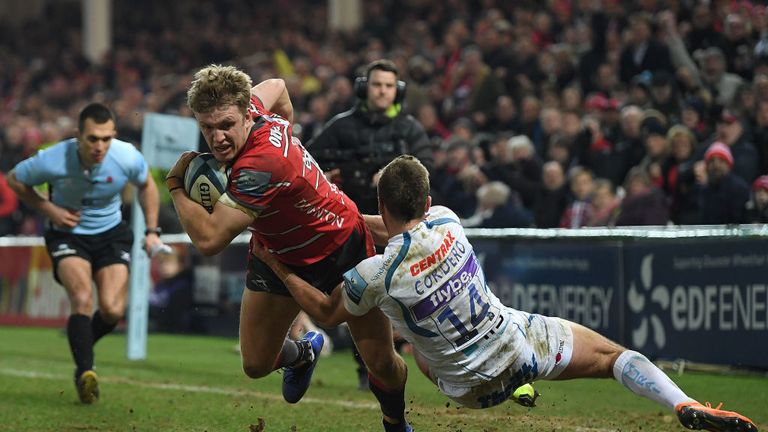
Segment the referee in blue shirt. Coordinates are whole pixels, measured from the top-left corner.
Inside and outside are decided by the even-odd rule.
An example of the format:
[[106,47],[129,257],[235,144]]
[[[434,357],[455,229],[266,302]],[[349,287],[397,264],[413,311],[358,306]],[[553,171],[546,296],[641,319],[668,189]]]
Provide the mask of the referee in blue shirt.
[[[62,141],[19,163],[8,175],[9,185],[27,205],[41,212],[49,219],[45,236],[46,245],[53,264],[54,276],[65,288],[71,303],[71,312],[67,325],[68,340],[76,366],[75,383],[81,403],[94,403],[99,397],[98,378],[94,370],[94,343],[113,330],[124,314],[127,298],[128,272],[133,235],[121,215],[121,192],[129,181],[139,188],[138,198],[144,212],[147,226],[145,244],[147,252],[162,246],[157,225],[159,200],[157,187],[142,155],[132,144],[114,138],[116,134],[114,117],[107,107],[98,103],[91,103],[80,112],[76,137]],[[49,185],[47,197],[37,192],[33,187],[45,183]],[[93,313],[93,282],[98,292],[98,309]]]

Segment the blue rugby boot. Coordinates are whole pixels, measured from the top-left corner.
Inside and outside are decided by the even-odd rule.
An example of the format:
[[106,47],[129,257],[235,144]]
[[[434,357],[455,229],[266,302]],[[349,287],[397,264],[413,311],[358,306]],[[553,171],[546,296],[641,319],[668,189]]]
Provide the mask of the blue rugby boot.
[[305,346],[305,360],[300,366],[294,367],[284,367],[282,393],[286,402],[291,403],[297,403],[305,394],[310,384],[312,375],[316,365],[320,357],[320,353],[324,344],[324,338],[322,334],[314,331],[306,332],[300,343]]
[[403,423],[394,424],[390,423],[383,419],[382,420],[385,432],[414,432],[413,428],[408,422],[403,419]]

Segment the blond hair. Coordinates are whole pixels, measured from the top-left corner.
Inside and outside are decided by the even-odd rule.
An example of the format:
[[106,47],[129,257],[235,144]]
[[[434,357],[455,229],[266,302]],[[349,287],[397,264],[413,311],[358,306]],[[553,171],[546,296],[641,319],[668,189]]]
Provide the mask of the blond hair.
[[679,135],[683,135],[688,139],[690,143],[692,148],[696,148],[697,140],[695,136],[686,126],[678,124],[670,128],[667,134],[667,140],[671,142]]
[[250,76],[233,66],[225,66],[212,64],[196,72],[187,94],[187,103],[192,111],[198,113],[209,113],[218,108],[233,105],[237,107],[245,114],[250,102],[252,82]]

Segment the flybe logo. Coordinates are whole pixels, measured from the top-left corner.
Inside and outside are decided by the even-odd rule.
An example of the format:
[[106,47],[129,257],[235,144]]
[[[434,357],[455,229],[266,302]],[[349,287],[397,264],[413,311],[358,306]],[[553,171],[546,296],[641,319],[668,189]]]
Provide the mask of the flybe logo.
[[416,276],[442,260],[448,253],[455,240],[450,231],[448,231],[444,237],[441,245],[431,254],[417,263],[413,264],[410,268],[411,275]]

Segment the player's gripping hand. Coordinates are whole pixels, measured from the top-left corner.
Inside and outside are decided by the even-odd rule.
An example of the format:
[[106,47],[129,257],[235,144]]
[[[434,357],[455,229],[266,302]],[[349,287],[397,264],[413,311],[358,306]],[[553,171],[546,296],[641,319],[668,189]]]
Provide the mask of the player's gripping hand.
[[155,233],[148,232],[145,236],[144,243],[144,249],[147,254],[150,258],[153,258],[159,254],[168,254],[172,253],[172,249],[167,245],[163,243],[159,236]]
[[253,243],[252,252],[254,256],[272,268],[272,264],[278,261],[276,257],[270,252],[266,245],[262,244],[260,241],[256,240]]
[[66,228],[70,229],[75,227],[79,223],[81,214],[80,211],[75,211],[58,206],[50,202],[45,211],[46,215],[50,218],[51,222],[54,226]]
[[193,151],[188,151],[181,154],[179,158],[174,165],[168,172],[165,179],[169,189],[174,188],[178,185],[183,186],[183,181],[188,164],[200,153]]

